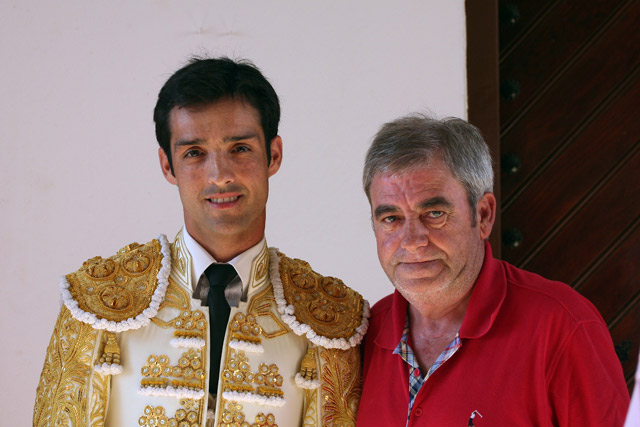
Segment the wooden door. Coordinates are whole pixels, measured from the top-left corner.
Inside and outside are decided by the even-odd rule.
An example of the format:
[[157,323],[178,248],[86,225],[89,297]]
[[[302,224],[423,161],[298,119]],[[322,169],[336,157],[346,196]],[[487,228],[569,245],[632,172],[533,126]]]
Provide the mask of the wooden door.
[[595,304],[610,329],[628,384],[632,388],[640,344],[640,161],[640,0],[541,0],[534,2],[523,0],[498,0],[499,77],[498,83],[500,184],[501,230],[501,257],[522,268],[571,285]]

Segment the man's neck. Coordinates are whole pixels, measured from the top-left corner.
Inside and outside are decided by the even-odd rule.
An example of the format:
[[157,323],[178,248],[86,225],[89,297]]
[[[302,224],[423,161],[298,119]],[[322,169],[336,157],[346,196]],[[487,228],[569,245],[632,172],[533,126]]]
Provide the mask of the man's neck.
[[244,235],[235,236],[221,235],[210,233],[203,237],[201,233],[193,233],[187,225],[187,231],[192,238],[214,258],[217,262],[224,263],[229,261],[236,257],[257,244],[264,238],[264,231],[260,234],[254,233],[251,235],[242,236]]
[[446,335],[450,335],[453,330],[454,336],[461,327],[471,295],[471,289],[462,299],[454,304],[444,307],[436,307],[425,305],[419,307],[409,304],[409,315],[410,329],[413,331],[418,331],[419,335],[426,337],[438,337]]
[[429,309],[421,308],[425,311],[421,312],[415,305],[409,305],[409,332],[411,339],[412,349],[420,367],[423,372],[427,372],[445,349],[454,339],[459,331],[463,322],[471,293],[469,290],[468,295],[456,304],[445,308],[440,307],[436,310],[433,306]]

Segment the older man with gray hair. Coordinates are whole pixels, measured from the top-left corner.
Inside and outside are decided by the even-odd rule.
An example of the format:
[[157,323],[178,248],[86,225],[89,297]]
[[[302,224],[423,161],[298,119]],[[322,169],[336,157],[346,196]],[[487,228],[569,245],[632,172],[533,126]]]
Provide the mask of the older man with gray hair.
[[366,156],[363,181],[370,204],[380,263],[396,290],[374,306],[364,349],[363,390],[357,426],[613,426],[623,424],[629,396],[607,327],[593,305],[566,284],[551,281],[493,258],[488,240],[497,210],[493,189],[493,173],[490,152],[478,129],[457,117],[438,120],[415,114],[386,124],[378,132]]

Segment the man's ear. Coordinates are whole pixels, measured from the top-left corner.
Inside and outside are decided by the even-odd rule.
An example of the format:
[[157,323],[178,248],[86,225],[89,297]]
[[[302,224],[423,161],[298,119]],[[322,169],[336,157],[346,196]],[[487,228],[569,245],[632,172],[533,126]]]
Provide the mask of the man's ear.
[[161,169],[166,180],[173,185],[177,185],[177,181],[171,169],[168,157],[164,150],[159,147],[158,152]]
[[270,163],[268,167],[268,176],[270,177],[274,175],[279,169],[281,165],[282,160],[283,150],[282,140],[280,136],[275,136],[270,143],[271,155],[271,159]]
[[481,238],[484,239],[488,238],[491,232],[495,219],[497,202],[493,193],[487,192],[482,195],[477,204],[476,209],[476,216]]

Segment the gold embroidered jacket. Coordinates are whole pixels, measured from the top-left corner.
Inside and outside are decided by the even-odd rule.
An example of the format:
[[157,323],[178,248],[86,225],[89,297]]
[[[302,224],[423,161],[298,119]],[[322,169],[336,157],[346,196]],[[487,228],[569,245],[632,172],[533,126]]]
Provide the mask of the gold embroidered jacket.
[[208,378],[209,312],[191,294],[191,259],[180,234],[170,246],[163,235],[145,245],[131,244],[107,260],[97,257],[85,262],[80,270],[61,278],[62,306],[47,352],[34,407],[34,426],[211,426],[232,427],[347,426],[354,425],[360,393],[360,363],[359,344],[367,328],[368,306],[364,299],[337,279],[316,274],[305,261],[290,258],[265,246],[252,265],[247,300],[232,308],[226,334],[216,403],[208,400]]

